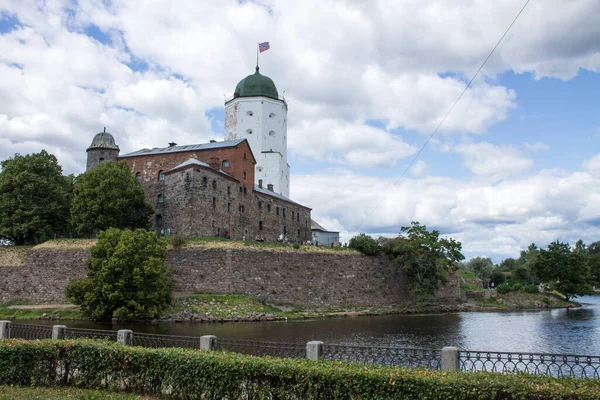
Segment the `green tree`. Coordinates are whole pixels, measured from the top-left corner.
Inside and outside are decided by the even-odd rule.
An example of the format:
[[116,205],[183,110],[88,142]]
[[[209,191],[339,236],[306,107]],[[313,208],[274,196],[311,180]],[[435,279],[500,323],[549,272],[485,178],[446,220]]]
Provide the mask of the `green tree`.
[[497,269],[493,270],[495,271],[492,271],[489,277],[490,284],[493,283],[495,287],[497,287],[505,282],[505,276],[502,272]]
[[384,250],[395,257],[410,279],[414,290],[419,294],[434,294],[440,283],[444,283],[449,270],[454,270],[458,268],[458,262],[464,259],[461,250],[461,243],[451,238],[440,238],[437,230],[428,231],[425,225],[421,225],[417,222],[412,222],[410,226],[402,227],[399,237],[384,244]]
[[146,202],[143,190],[137,179],[130,172],[126,162],[104,162],[76,178],[71,211],[71,222],[79,235],[91,236],[98,232],[111,228],[127,229],[148,228],[149,218],[154,212],[151,206]]
[[74,280],[69,283],[66,292],[67,298],[80,306],[83,313],[96,320],[140,318],[151,318],[158,317],[171,301],[171,285],[167,275],[164,263],[167,254],[165,242],[157,237],[155,233],[139,229],[132,231],[111,228],[99,234],[97,244],[91,249],[91,253],[86,263],[88,269],[87,278],[80,281]]
[[579,295],[588,294],[591,289],[589,284],[590,276],[590,269],[585,255],[579,251],[573,251],[570,247],[568,243],[562,243],[557,241],[549,244],[546,250],[541,250],[531,265],[533,272],[542,280],[551,284],[554,288],[565,296],[567,300]]
[[481,280],[484,285],[488,282],[490,275],[492,272],[494,265],[490,258],[482,257],[475,257],[467,262],[467,269],[476,275]]
[[7,238],[19,245],[34,242],[48,238],[55,234],[62,234],[68,232],[69,200],[70,192],[69,178],[62,175],[62,169],[55,156],[44,151],[24,156],[17,154],[12,158],[1,162],[0,183],[0,236]]
[[498,268],[503,272],[507,272],[515,270],[517,267],[517,260],[513,258],[507,258],[501,262]]
[[590,244],[587,248],[588,257],[588,261],[590,268],[591,275],[591,279],[596,285],[600,285],[600,242],[597,241]]
[[366,255],[375,255],[379,253],[380,247],[379,242],[373,238],[369,235],[362,233],[351,238],[349,242],[349,247],[357,250]]

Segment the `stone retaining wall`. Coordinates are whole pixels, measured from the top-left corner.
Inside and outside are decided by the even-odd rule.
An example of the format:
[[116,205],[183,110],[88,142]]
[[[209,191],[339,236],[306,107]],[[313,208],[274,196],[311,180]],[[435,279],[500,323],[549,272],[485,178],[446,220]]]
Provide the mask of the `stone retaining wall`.
[[[185,249],[169,251],[166,263],[176,292],[183,293],[209,292],[232,293],[245,293],[278,302],[312,306],[333,305],[379,306],[397,304],[409,300],[409,293],[406,275],[386,257],[367,257],[363,255],[333,252],[329,253],[283,252],[259,250]],[[29,251],[26,267],[0,267],[0,301],[15,299],[25,299],[38,302],[45,301],[64,301],[64,288],[72,278],[83,278],[86,272],[85,260],[89,255],[89,250],[47,249]],[[438,297],[456,299],[461,296],[457,277],[441,291]]]

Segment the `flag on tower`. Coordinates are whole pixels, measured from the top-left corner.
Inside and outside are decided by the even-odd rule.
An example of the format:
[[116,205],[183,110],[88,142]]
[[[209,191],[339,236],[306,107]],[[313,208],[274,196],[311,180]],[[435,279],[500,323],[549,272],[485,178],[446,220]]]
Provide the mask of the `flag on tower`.
[[262,42],[264,43],[259,43],[259,50],[261,53],[265,51],[270,49],[270,47],[269,42]]

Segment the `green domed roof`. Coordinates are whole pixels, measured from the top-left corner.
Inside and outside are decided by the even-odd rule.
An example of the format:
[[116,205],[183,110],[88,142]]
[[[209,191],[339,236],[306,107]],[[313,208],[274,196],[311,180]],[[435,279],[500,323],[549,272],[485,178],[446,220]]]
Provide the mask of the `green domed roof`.
[[106,132],[106,127],[104,131],[96,134],[90,146],[87,150],[94,149],[112,149],[119,150],[119,148],[116,144],[114,137],[110,133]]
[[254,74],[248,76],[240,81],[235,88],[234,98],[241,97],[251,97],[262,96],[275,99],[279,99],[277,89],[274,83],[270,78],[259,73],[259,67],[257,66]]

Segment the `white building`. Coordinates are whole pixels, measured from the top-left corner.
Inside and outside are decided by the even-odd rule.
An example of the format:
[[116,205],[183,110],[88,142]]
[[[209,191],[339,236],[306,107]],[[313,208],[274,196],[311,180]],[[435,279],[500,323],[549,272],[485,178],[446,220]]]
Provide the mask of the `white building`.
[[290,168],[287,162],[287,104],[284,98],[280,98],[274,83],[271,79],[259,73],[258,65],[255,73],[244,78],[237,84],[233,97],[225,102],[225,140],[247,139],[257,162],[255,168],[255,183],[260,186],[268,188],[272,185],[273,191],[289,198],[290,176]]

